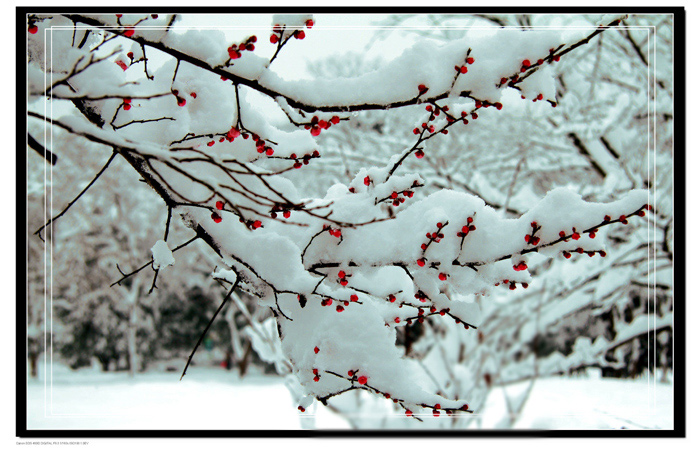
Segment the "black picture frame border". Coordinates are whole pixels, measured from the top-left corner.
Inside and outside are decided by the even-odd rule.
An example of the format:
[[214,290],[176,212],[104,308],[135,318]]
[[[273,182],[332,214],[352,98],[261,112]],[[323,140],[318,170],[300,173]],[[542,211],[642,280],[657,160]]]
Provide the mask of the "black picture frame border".
[[[171,7],[54,7],[18,6],[16,10],[16,128],[16,243],[16,311],[16,438],[239,438],[340,437],[373,438],[419,437],[426,438],[477,438],[490,437],[513,438],[539,437],[558,438],[673,438],[686,437],[686,278],[686,179],[684,170],[686,158],[686,13],[684,7],[535,7],[531,6],[517,7],[348,7]],[[27,203],[26,157],[27,115],[26,96],[18,94],[26,91],[27,68],[26,61],[26,18],[27,14],[96,13],[168,13],[199,14],[226,13],[250,14],[279,13],[354,14],[407,13],[437,13],[466,14],[478,13],[525,14],[613,14],[618,13],[641,14],[674,14],[674,168],[674,243],[679,243],[674,254],[674,430],[400,430],[87,430],[27,430],[26,295],[27,268],[26,263],[27,237],[26,211]]]

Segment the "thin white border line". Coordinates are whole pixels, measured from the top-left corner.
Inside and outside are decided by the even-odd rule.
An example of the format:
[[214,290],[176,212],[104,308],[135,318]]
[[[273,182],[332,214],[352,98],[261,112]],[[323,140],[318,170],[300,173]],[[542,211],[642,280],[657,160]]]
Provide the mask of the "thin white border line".
[[[116,29],[131,28],[148,30],[155,29],[269,29],[269,26],[173,26],[143,26],[137,25],[132,27],[128,25],[102,26],[52,26],[48,29],[44,29],[45,49],[47,32],[51,31],[51,85],[53,85],[53,30],[100,29]],[[507,28],[513,28],[522,30],[533,29],[563,30],[578,29],[597,29],[601,26],[591,25],[587,26],[531,26],[527,27],[515,26],[476,26],[472,27],[462,26],[432,26],[420,27],[398,26],[349,26],[315,27],[319,29],[350,29],[391,29],[478,29],[497,30]],[[50,301],[51,305],[50,312],[51,322],[50,345],[51,362],[50,366],[51,416],[119,416],[123,414],[94,414],[80,413],[54,414],[53,409],[53,287],[52,278],[54,273],[50,264]],[[654,140],[654,183],[653,190],[654,206],[656,203],[656,126],[654,122],[653,130]],[[648,131],[651,131],[650,120],[651,91],[649,86],[651,76],[650,72],[651,68],[649,63],[647,80],[648,90],[648,112],[647,117]],[[602,27],[606,29],[614,28],[629,29],[646,29],[650,36],[652,27],[656,36],[656,25],[649,26],[632,26]],[[45,242],[45,274],[46,272],[46,253],[50,254],[50,259],[53,263],[53,243]],[[53,149],[53,96],[51,96],[50,137],[51,145]],[[649,350],[649,334],[648,337],[648,377],[647,381],[649,393],[652,360]],[[50,204],[53,211],[53,167],[50,167]],[[46,175],[44,179],[45,190],[44,217],[47,222],[47,214]],[[654,281],[656,281],[656,248],[653,252],[654,262]],[[654,410],[656,406],[656,380],[654,375]],[[656,312],[656,288],[654,284],[654,312]],[[650,47],[647,42],[647,61],[650,61]],[[654,317],[654,341],[656,341],[656,317]],[[651,151],[650,138],[648,137],[647,149],[649,155]],[[656,120],[656,100],[654,96],[654,121]],[[654,62],[656,62],[656,42],[654,38]],[[48,292],[45,276],[45,307],[46,309],[46,296]],[[656,69],[654,65],[654,83],[656,82]],[[46,390],[45,391],[45,418],[46,414]],[[53,237],[53,222],[50,230]],[[45,175],[48,161],[45,161]],[[647,320],[649,329],[651,318]],[[45,143],[46,141],[46,124],[45,127]],[[46,88],[46,72],[44,78]],[[656,354],[656,348],[654,348],[654,358]],[[46,51],[44,55],[46,65]],[[46,347],[46,333],[45,335],[45,349]],[[300,27],[288,27],[291,29]],[[46,375],[44,382],[46,387]],[[46,362],[46,352],[44,358]]]

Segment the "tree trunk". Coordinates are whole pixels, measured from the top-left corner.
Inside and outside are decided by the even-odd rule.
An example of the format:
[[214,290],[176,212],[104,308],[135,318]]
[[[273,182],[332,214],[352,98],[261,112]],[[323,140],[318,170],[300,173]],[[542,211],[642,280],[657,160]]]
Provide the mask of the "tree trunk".
[[38,353],[30,353],[29,356],[30,370],[30,374],[31,378],[38,378]]
[[[244,360],[244,353],[241,336],[235,321],[235,309],[230,305],[226,308],[225,319],[228,325],[230,331],[232,348],[233,350],[232,364],[239,364],[239,372],[242,377],[245,371],[241,369],[241,364]],[[235,292],[230,295],[237,296]]]
[[135,278],[129,290],[125,290],[125,300],[129,305],[129,326],[127,336],[127,341],[129,373],[132,378],[139,369],[139,361],[137,343],[138,313],[139,309],[138,304],[139,295],[141,290],[141,285],[139,279]]

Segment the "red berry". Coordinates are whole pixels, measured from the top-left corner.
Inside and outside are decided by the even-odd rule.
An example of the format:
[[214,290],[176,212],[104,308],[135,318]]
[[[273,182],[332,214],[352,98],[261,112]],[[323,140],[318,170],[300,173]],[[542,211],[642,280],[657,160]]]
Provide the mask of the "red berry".
[[253,227],[255,229],[259,228],[263,225],[262,224],[260,220],[256,220],[255,222],[254,220]]
[[357,381],[358,381],[359,384],[363,385],[367,383],[367,377],[365,376],[360,376]]
[[493,105],[495,106],[497,110],[501,110],[503,106],[500,102],[497,102]]
[[424,152],[421,150],[417,150],[415,154],[416,158],[421,159],[424,157]]
[[186,101],[185,99],[180,97],[175,97],[177,98],[177,102],[178,106],[182,107],[186,105]]
[[338,278],[344,278],[346,277],[346,273],[342,270],[338,272]]
[[426,260],[425,258],[420,258],[422,259],[418,259],[417,262],[418,266],[422,267],[425,266]]
[[196,98],[197,96],[198,95],[194,92],[190,93],[190,95],[192,98]]
[[590,234],[589,232],[589,238],[593,239],[593,237],[594,239],[596,235],[595,232],[591,232]]
[[475,60],[474,59],[473,57],[468,57],[466,61],[468,65],[469,64],[473,64]]
[[576,232],[574,232],[571,237],[575,240],[579,240],[580,238],[580,234]]
[[460,73],[463,74],[467,73],[468,71],[467,67],[466,66],[462,66],[460,69]]
[[222,201],[217,201],[215,207],[216,205],[216,209],[221,210],[225,209],[224,208],[224,202]]
[[314,353],[317,354],[319,353],[320,349],[317,347],[314,348]]
[[418,89],[421,94],[427,91],[428,89],[424,84],[420,84],[419,86],[418,84]]
[[478,117],[477,113],[472,113],[471,116],[473,120],[476,120]]
[[358,296],[354,294],[353,293],[350,297],[350,301],[353,302],[357,302],[358,300]]
[[294,37],[297,39],[302,40],[305,38],[305,32],[302,30],[296,30],[294,33]]
[[396,324],[400,323],[400,321],[399,317],[396,317],[394,320]]
[[371,181],[370,177],[368,176],[367,175],[364,179],[364,184],[367,186],[369,186]]
[[212,212],[211,217],[215,223],[219,223],[222,221],[222,217],[217,214],[216,212]]
[[283,217],[285,218],[289,218],[291,216],[291,212],[289,211],[284,211],[283,213]]
[[31,34],[36,34],[38,31],[38,27],[35,25],[33,24],[28,27],[28,32]]
[[529,67],[531,64],[529,60],[527,59],[526,59],[522,61],[522,66],[525,67]]
[[538,100],[543,100],[543,94],[540,93],[536,98]]
[[529,243],[531,238],[531,236],[529,235],[525,235],[524,239],[526,243]]
[[265,152],[267,156],[272,156],[274,154],[274,150],[272,148],[268,147],[267,146],[267,150]]
[[123,103],[123,108],[126,112],[127,111],[131,109],[131,104],[126,103],[124,105]]
[[119,60],[115,61],[116,64],[125,71],[129,68],[128,67],[123,61]]
[[270,37],[270,41],[272,44],[276,44],[279,40],[278,36],[276,34],[272,34]]
[[348,283],[349,282],[345,279],[342,279],[340,282],[340,283],[342,286],[346,286]]
[[313,378],[314,382],[318,382],[320,380],[320,376],[317,375]]
[[447,279],[447,275],[443,273],[440,273],[439,275],[439,279],[443,281],[445,281]]
[[344,307],[339,305],[336,307],[336,311],[339,312],[340,312],[344,311]]
[[134,28],[132,28],[130,27],[125,30],[123,34],[125,37],[129,37],[133,36],[134,32],[135,32]]
[[560,231],[559,234],[560,238],[562,238],[566,236],[566,233],[564,231]]
[[408,410],[407,411],[406,409],[405,414],[407,417],[412,417],[412,411]]
[[310,19],[306,21],[305,24],[307,28],[312,28],[314,24],[314,21],[311,19]]
[[331,119],[331,123],[336,124],[338,124],[340,120],[341,119],[337,116],[333,116]]
[[606,257],[606,255],[607,255],[605,251],[601,251],[599,252],[601,257]]
[[301,407],[303,406],[298,406],[298,410],[301,412],[305,412],[305,408]]

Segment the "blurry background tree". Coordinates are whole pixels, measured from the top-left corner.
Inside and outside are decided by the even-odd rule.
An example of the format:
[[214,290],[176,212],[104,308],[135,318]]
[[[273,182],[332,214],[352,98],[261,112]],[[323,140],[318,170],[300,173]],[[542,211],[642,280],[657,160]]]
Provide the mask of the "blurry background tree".
[[[176,268],[188,271],[188,277],[173,276],[164,269],[157,281],[157,288],[149,295],[153,280],[146,276],[129,278],[115,284],[121,278],[118,267],[126,273],[137,268],[123,265],[142,260],[144,253],[160,237],[156,228],[149,226],[153,212],[158,210],[160,199],[149,189],[131,189],[126,192],[123,186],[142,184],[136,175],[120,165],[125,164],[118,160],[111,163],[118,167],[100,176],[95,189],[88,190],[61,220],[41,231],[46,243],[35,236],[29,240],[28,267],[28,334],[30,375],[37,377],[37,361],[44,348],[44,312],[54,313],[48,329],[53,331],[54,350],[74,369],[98,364],[102,370],[129,370],[132,374],[154,365],[178,371],[221,301],[221,288],[200,265],[202,259],[207,260],[206,252],[189,248],[178,259]],[[53,202],[54,208],[66,206],[91,180],[105,162],[83,157],[89,146],[70,133],[54,130],[53,145],[61,148],[60,165],[46,169],[42,157],[34,152],[28,153],[28,216],[30,227],[47,221],[51,216],[44,218],[44,201]],[[206,352],[199,361],[204,364],[216,362],[245,374],[250,360],[264,368],[268,366],[250,353],[250,340],[238,331],[248,324],[233,306],[226,310],[226,321],[218,321],[209,332]],[[172,238],[185,243],[184,229],[177,222],[171,231]],[[31,135],[41,136],[42,130],[37,127],[29,131]],[[53,185],[69,186],[73,189],[51,189]],[[49,295],[44,296],[44,284]]]

